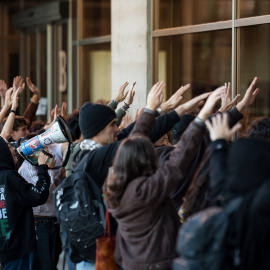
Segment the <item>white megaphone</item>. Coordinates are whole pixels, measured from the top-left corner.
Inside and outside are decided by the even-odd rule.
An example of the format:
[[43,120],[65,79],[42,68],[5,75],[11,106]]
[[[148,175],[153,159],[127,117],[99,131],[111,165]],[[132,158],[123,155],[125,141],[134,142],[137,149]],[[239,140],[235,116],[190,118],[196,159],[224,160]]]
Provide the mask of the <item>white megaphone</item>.
[[43,133],[21,143],[20,147],[17,148],[17,152],[25,159],[31,163],[33,165],[37,165],[39,164],[28,157],[38,152],[42,151],[42,149],[52,144],[56,143],[60,143],[69,142],[69,145],[72,141],[72,136],[68,126],[63,118],[59,115],[49,129]]

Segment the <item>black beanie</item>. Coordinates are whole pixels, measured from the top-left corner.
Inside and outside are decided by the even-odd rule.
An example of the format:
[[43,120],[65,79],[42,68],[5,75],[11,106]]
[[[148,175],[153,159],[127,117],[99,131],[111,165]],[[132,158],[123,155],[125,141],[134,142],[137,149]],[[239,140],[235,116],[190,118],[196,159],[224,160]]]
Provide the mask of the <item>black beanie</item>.
[[87,102],[81,107],[79,115],[79,123],[81,131],[82,134],[84,139],[87,139],[93,137],[106,127],[112,120],[116,118],[116,116],[115,111],[110,108],[110,107],[100,104],[95,104],[88,102]]

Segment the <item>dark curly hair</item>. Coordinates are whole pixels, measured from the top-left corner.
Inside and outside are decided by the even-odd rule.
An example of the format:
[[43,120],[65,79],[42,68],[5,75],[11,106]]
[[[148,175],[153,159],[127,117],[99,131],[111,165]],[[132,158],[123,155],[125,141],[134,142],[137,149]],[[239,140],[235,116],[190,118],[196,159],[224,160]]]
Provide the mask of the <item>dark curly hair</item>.
[[79,139],[81,134],[81,132],[79,124],[79,115],[80,109],[78,108],[76,109],[74,109],[72,113],[68,115],[66,119],[65,120],[70,130],[73,140],[74,141]]
[[248,137],[259,138],[263,138],[270,139],[270,118],[268,117],[260,117],[262,118],[258,118],[252,121],[250,125],[248,126],[247,131],[247,135]]

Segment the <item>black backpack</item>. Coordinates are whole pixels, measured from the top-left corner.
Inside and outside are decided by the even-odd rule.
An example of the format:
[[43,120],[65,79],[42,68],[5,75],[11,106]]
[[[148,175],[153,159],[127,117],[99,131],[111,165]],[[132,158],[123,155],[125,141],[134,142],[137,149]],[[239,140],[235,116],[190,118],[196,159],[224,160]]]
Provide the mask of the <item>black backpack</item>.
[[173,270],[199,270],[235,269],[241,264],[238,244],[238,240],[232,223],[233,217],[240,208],[240,205],[243,199],[240,197],[229,202],[223,207],[219,207],[217,206],[208,208],[191,216],[181,228],[179,232],[177,243],[177,251],[181,256],[173,261]]
[[63,250],[69,250],[70,259],[75,263],[81,262],[82,260],[91,262],[95,262],[96,246],[96,239],[104,234],[105,218],[105,207],[104,205],[101,191],[89,174],[83,170],[84,171],[76,171],[65,179],[57,188],[54,192],[54,205],[57,219],[60,225]]

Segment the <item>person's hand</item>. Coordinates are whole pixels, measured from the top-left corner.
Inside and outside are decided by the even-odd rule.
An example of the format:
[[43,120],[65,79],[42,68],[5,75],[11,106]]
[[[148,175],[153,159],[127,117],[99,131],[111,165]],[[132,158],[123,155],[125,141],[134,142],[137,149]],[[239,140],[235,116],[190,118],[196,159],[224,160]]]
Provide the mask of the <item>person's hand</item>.
[[48,164],[48,168],[51,169],[55,167],[56,163],[55,155],[53,153],[53,158],[50,158]]
[[203,120],[203,121],[207,119],[207,117],[213,114],[213,110],[218,100],[220,100],[220,99],[226,90],[226,87],[224,86],[218,88],[210,94],[203,107],[200,111],[198,115],[199,118]]
[[204,104],[204,99],[208,98],[208,97],[211,93],[210,91],[209,93],[205,93],[192,99],[181,105],[176,108],[175,111],[178,115],[179,117],[185,113],[192,111],[196,109]]
[[[52,163],[54,159],[54,156],[53,158],[46,154],[42,151],[41,151],[38,156],[38,164],[41,165],[48,165]],[[48,149],[46,148],[44,148],[45,151],[49,153]]]
[[40,91],[38,87],[32,83],[31,79],[28,77],[27,76],[26,81],[27,85],[31,92],[38,97],[39,97],[40,93]]
[[258,79],[259,78],[255,77],[252,82],[248,89],[247,89],[243,99],[239,102],[236,106],[239,112],[242,112],[245,108],[253,103],[260,90],[259,89],[259,88],[254,89],[256,88],[255,87]]
[[222,113],[229,110],[236,104],[238,99],[239,99],[240,95],[241,94],[237,94],[233,100],[231,98],[231,86],[230,82],[224,84],[226,89],[222,95],[221,98],[221,108],[218,110]]
[[54,109],[54,112],[53,121],[55,121],[57,117],[61,112],[61,110],[58,106],[58,105],[57,103]]
[[150,91],[147,98],[147,103],[146,108],[152,111],[154,111],[159,107],[162,102],[164,95],[163,90],[164,92],[165,86],[165,85],[163,81],[161,82],[159,82],[154,85],[153,86]]
[[143,107],[139,112],[139,109],[136,110],[136,115],[135,113],[134,121],[138,121],[137,120],[144,111],[145,108]]
[[4,80],[0,80],[0,94],[1,98],[5,98],[5,97],[7,90],[7,85]]
[[65,102],[63,102],[61,108],[61,116],[65,119],[67,116],[67,103]]
[[131,116],[128,114],[126,114],[122,119],[121,123],[119,127],[119,130],[123,130],[122,129],[127,127],[133,122]]
[[137,82],[133,82],[133,83],[129,91],[128,92],[124,102],[126,104],[129,106],[133,103],[133,99],[135,94],[135,91],[133,90],[136,83]]
[[6,92],[5,101],[3,108],[4,107],[8,109],[11,107],[12,103],[13,88],[9,88]]
[[160,105],[161,110],[165,113],[169,112],[179,106],[181,101],[183,97],[181,96],[190,88],[190,84],[186,84],[188,85],[183,86],[174,93],[167,101]]
[[25,84],[23,78],[21,76],[18,76],[14,77],[13,81],[13,85],[14,93],[16,93],[17,89],[20,88],[20,90],[18,94],[19,95],[23,92],[25,88]]
[[241,128],[241,124],[238,123],[230,129],[229,127],[228,120],[228,114],[226,113],[222,115],[221,114],[217,114],[217,115],[211,118],[212,122],[211,124],[210,120],[206,120],[205,123],[209,131],[211,140],[214,141],[218,139],[221,139],[230,140],[232,136],[233,135]]
[[18,106],[19,96],[19,95],[21,92],[21,87],[19,87],[15,92],[13,95],[12,99],[11,110],[17,111],[16,110]]
[[128,84],[128,82],[125,82],[125,83],[121,85],[117,92],[115,97],[114,100],[118,103],[124,100],[126,97],[128,93],[128,91],[125,93],[124,94],[125,89]]

